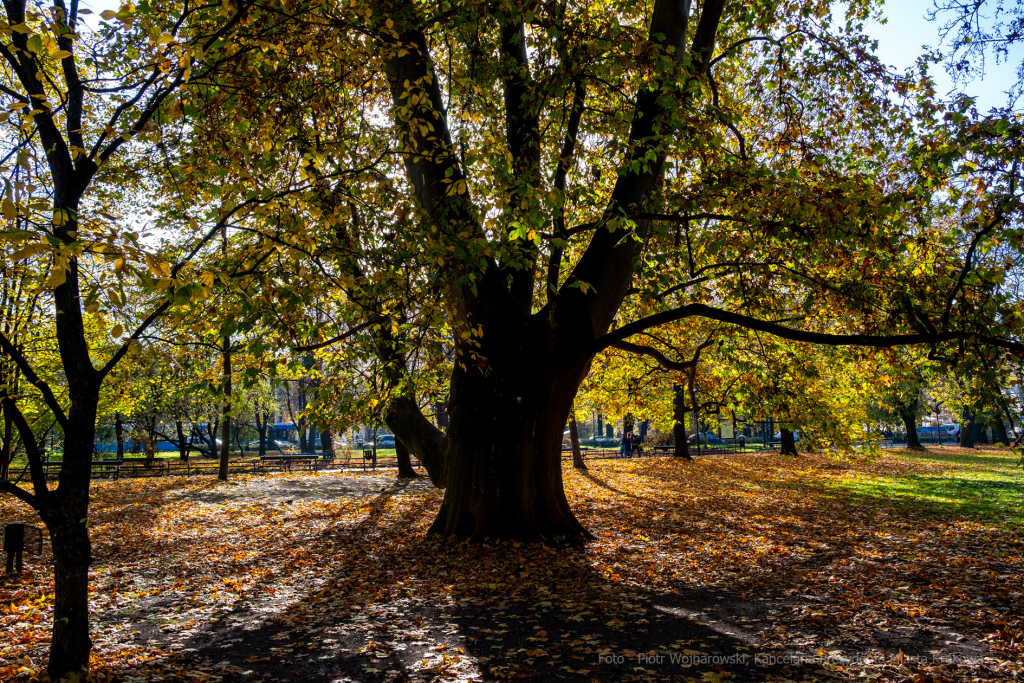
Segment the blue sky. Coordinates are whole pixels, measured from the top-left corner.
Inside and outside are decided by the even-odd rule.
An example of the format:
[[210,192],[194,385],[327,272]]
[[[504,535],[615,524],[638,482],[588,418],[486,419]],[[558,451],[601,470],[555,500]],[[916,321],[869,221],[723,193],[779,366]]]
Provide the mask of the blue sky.
[[[946,53],[946,46],[941,45],[938,21],[928,21],[925,17],[925,12],[933,7],[932,0],[887,0],[883,11],[888,21],[885,25],[873,22],[866,27],[867,33],[878,40],[878,55],[885,62],[902,70],[913,66],[917,57],[930,48],[937,48]],[[936,65],[932,70],[942,96],[956,89],[978,98],[977,104],[980,111],[986,111],[993,106],[1004,106],[1007,101],[1005,93],[1016,80],[1016,69],[1024,54],[1024,50],[1018,48],[1010,52],[1009,60],[999,65],[991,56],[986,63],[985,77],[955,87],[942,66]],[[989,5],[995,4],[990,0]]]

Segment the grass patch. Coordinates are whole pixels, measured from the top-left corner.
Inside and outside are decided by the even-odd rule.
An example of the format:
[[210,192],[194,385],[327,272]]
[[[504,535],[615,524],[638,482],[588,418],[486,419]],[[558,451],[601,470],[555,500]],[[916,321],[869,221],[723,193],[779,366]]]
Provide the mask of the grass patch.
[[[943,518],[974,519],[1003,527],[1024,525],[1024,473],[1017,464],[1017,457],[1007,449],[972,450],[950,447],[919,452],[902,451],[897,455],[886,456],[869,472],[851,472],[850,476],[828,481],[826,485],[866,504],[882,502],[895,507]],[[909,469],[892,466],[896,457],[903,462],[919,466]]]

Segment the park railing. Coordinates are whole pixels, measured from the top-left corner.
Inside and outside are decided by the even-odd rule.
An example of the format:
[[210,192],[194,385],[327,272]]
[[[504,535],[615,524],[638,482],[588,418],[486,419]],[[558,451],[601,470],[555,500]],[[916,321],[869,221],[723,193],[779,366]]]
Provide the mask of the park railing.
[[[394,468],[398,465],[397,456],[370,449],[362,451],[338,449],[333,457],[323,454],[272,454],[230,459],[228,465],[228,473],[257,475],[273,472],[341,470],[358,469],[366,470]],[[92,479],[111,479],[148,477],[217,475],[221,467],[218,459],[209,459],[182,461],[175,459],[154,457],[148,458],[94,459],[91,465]],[[58,460],[47,460],[42,467],[48,479],[58,480],[62,462]],[[421,467],[421,463],[415,458],[411,458],[411,464],[415,467]]]

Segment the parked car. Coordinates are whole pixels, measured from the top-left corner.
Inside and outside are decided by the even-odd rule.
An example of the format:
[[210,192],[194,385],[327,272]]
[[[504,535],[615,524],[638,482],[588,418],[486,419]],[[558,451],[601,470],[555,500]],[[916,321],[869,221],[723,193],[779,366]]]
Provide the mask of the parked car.
[[[794,438],[794,442],[798,442],[800,440],[799,431],[794,429],[793,434]],[[781,431],[774,434],[774,441],[781,441]]]
[[585,440],[584,445],[603,448],[613,447],[614,448],[620,446],[620,440],[614,437],[607,437],[595,436]]
[[721,444],[725,443],[722,439],[711,433],[703,433],[699,434],[690,434],[687,439],[687,444],[696,444],[698,436],[700,437],[700,442],[702,445],[713,444]]
[[952,438],[959,433],[959,429],[958,425],[952,424],[938,426],[934,425],[917,427],[917,433],[919,437],[934,438],[938,437],[940,434],[944,437],[948,437]]
[[378,449],[392,449],[396,448],[395,439],[394,435],[384,435],[377,437],[376,442],[372,442],[367,446],[374,446]]

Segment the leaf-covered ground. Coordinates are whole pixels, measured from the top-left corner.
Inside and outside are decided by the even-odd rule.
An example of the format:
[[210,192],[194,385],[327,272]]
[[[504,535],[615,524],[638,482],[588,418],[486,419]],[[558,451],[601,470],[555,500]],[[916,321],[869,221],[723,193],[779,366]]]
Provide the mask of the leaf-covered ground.
[[[241,478],[223,485],[211,479],[146,479],[95,483],[92,520],[94,644],[93,681],[238,681],[573,680],[838,680],[945,681],[1018,680],[1023,677],[1024,601],[1021,478],[1008,452],[945,449],[916,456],[891,454],[873,463],[757,455],[709,457],[690,464],[668,458],[594,461],[588,473],[564,470],[570,503],[599,540],[579,549],[502,543],[470,545],[424,535],[442,496],[421,480],[396,484],[393,473],[330,473]],[[44,667],[53,590],[43,554],[24,574],[0,580],[0,680],[30,680]],[[1,498],[0,520],[32,520],[27,511],[10,498]]]

